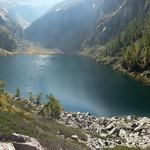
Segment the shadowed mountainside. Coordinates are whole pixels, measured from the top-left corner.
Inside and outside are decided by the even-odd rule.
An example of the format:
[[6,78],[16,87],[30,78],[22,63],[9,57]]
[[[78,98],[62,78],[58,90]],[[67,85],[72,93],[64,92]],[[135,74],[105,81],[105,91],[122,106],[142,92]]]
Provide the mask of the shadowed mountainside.
[[[100,0],[101,1],[95,0],[72,0],[70,1],[64,1],[56,5],[52,8],[43,16],[39,19],[33,23],[25,30],[25,37],[29,40],[36,42],[40,42],[43,45],[47,47],[53,48],[57,48],[61,49],[65,51],[69,51],[73,52],[79,50],[81,46],[83,41],[88,37],[93,30],[98,19],[102,19],[100,18],[108,11],[112,11],[117,8],[120,2],[121,1],[115,0],[115,4],[113,0],[109,1],[111,2]],[[106,4],[108,3],[109,5]]]

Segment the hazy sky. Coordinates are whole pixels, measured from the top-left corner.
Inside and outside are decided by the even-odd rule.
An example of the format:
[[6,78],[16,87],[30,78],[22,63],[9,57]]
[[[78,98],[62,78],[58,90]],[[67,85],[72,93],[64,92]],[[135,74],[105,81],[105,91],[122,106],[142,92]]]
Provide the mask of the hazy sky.
[[5,3],[15,4],[16,3],[22,5],[31,5],[37,7],[35,6],[49,5],[50,6],[60,1],[63,1],[61,0],[0,0],[0,2]]
[[27,20],[31,22],[37,19],[42,15],[54,5],[59,2],[63,0],[0,0],[0,4],[1,2],[3,6],[8,9],[14,12],[18,15]]
[[[37,6],[46,5],[51,5],[56,3],[60,1],[63,1],[61,0],[14,0],[21,4],[26,5],[24,4],[29,5]],[[8,0],[3,0],[6,1]]]

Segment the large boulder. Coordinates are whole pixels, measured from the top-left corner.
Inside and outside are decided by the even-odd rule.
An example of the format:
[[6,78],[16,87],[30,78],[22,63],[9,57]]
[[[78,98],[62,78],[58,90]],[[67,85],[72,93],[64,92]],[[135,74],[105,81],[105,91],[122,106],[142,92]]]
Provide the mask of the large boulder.
[[13,144],[12,143],[8,143],[0,142],[0,150],[15,150],[15,148]]
[[20,140],[21,139],[25,142],[21,143],[15,143],[14,145],[16,149],[17,150],[44,150],[40,144],[35,138],[31,138],[31,137],[19,134],[14,133],[13,136],[14,140],[16,137],[16,141]]
[[150,118],[144,117],[137,122],[138,124],[138,126],[133,130],[138,131],[142,130],[144,125],[146,125],[150,124]]
[[142,119],[138,121],[139,125],[142,126],[145,124],[150,124],[150,118],[144,117]]
[[[7,146],[6,148],[8,149],[3,149],[2,150],[44,150],[44,149],[40,144],[35,138],[31,138],[31,137],[19,134],[13,133],[15,134],[3,136],[0,136],[0,141],[9,142],[14,144],[10,144],[4,143],[4,146]],[[9,147],[11,146],[15,149],[12,149],[7,148],[9,146]],[[0,150],[2,149],[1,148],[0,149]]]
[[144,71],[143,73],[146,77],[150,77],[150,70],[146,70],[148,71]]
[[125,130],[121,129],[119,133],[119,136],[124,139],[124,137],[125,139],[127,135]]

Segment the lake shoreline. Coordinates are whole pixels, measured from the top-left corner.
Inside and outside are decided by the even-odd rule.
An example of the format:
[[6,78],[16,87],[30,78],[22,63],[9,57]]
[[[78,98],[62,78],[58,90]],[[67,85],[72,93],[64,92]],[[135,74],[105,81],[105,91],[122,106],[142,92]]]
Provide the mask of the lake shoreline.
[[[94,60],[96,60],[96,62],[106,65],[107,65],[114,69],[115,70],[116,70],[122,73],[127,75],[132,78],[138,81],[144,85],[146,86],[150,86],[150,78],[146,77],[145,73],[146,74],[147,73],[142,72],[144,73],[136,72],[130,72],[123,68],[122,67],[121,65],[117,63],[113,63],[103,62],[99,60],[97,60],[91,56],[85,55],[81,53],[73,53],[73,54],[61,52],[50,52],[46,51],[40,52],[30,52],[32,53],[28,52],[10,52],[3,50],[4,51],[0,51],[0,57],[14,56],[17,55],[26,55],[33,56],[44,55],[42,56],[47,55],[64,55],[66,54],[83,56],[88,57]],[[150,72],[149,73],[150,75]]]
[[141,72],[130,72],[122,67],[120,64],[115,64],[111,67],[113,67],[113,69],[118,70],[116,71],[122,72],[122,73],[127,75],[132,78],[138,81],[144,85],[146,86],[150,86],[150,78],[146,77],[146,72],[148,72],[148,77],[150,73],[148,70],[144,72],[139,73]]
[[[86,112],[87,113],[81,112],[69,112],[63,111],[61,114],[60,119],[55,119],[58,123],[66,126],[78,129],[78,128],[86,132],[87,137],[87,141],[83,141],[76,135],[72,135],[72,139],[85,144],[91,149],[94,150],[99,150],[103,148],[111,148],[115,147],[120,146],[130,147],[143,149],[150,148],[150,118],[148,117],[129,116],[115,117],[101,117],[90,115],[90,113]],[[7,92],[4,92],[7,96],[16,101],[20,101],[21,102],[25,105],[30,105],[35,108],[37,114],[40,111],[43,106],[44,105],[38,105],[34,104],[27,99],[19,97],[15,97],[14,95]],[[58,133],[58,135],[65,136],[61,133]]]
[[61,52],[34,52],[36,53],[30,52],[32,53],[28,52],[12,52],[4,51],[0,51],[0,57],[14,56],[17,55],[27,55],[32,56],[36,55],[34,56],[38,55],[36,56],[41,55],[62,55],[65,53]]
[[150,77],[146,77],[149,76],[150,76],[150,71],[146,70],[148,71],[142,72],[130,72],[122,67],[120,63],[118,63],[118,58],[111,58],[107,60],[106,58],[106,61],[104,57],[104,60],[100,59],[95,56],[87,54],[88,53],[81,52],[77,54],[83,56],[88,57],[97,62],[98,63],[106,65],[122,73],[127,75],[137,81],[141,83],[146,86],[150,86]]

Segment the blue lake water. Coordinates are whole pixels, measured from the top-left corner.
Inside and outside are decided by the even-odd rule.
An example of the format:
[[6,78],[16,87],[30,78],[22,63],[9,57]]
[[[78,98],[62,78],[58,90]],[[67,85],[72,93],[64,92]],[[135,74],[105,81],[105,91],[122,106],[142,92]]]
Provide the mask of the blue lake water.
[[[43,95],[52,93],[62,104],[67,111],[74,111],[89,112],[96,115],[106,116],[121,115],[127,115],[131,114],[144,116],[142,115],[150,116],[150,87],[145,86],[123,74],[113,70],[107,66],[99,64],[85,57],[74,55],[63,55],[41,56],[21,56],[17,55],[19,56],[0,57],[0,80],[6,81],[6,90],[15,94],[16,88],[20,88],[22,96],[28,97],[30,91],[32,91],[34,94],[43,93]],[[46,97],[44,96],[42,98],[42,102],[46,102]]]

